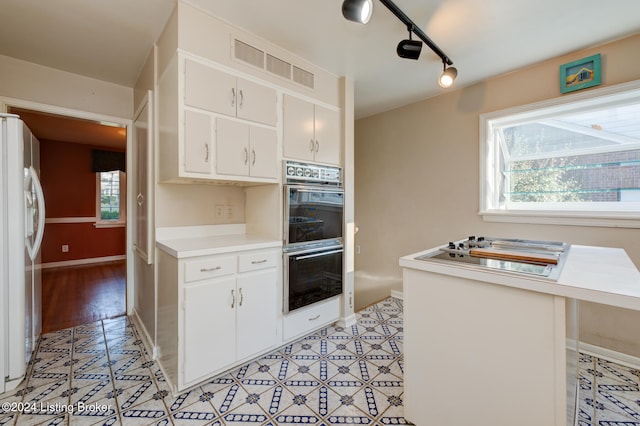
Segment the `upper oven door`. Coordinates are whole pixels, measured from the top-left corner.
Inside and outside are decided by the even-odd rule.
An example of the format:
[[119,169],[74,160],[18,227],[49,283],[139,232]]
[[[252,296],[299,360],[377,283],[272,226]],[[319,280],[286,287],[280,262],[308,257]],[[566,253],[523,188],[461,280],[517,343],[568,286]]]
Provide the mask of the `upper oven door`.
[[286,245],[308,244],[325,240],[342,240],[343,234],[344,192],[342,188],[323,187],[292,185],[285,185],[285,213],[284,236]]

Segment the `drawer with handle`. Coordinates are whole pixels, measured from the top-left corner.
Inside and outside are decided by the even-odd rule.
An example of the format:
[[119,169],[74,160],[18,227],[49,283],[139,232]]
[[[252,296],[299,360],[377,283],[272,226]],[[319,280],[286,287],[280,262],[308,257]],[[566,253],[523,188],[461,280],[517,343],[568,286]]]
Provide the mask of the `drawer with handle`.
[[287,340],[307,333],[322,326],[338,320],[340,316],[340,300],[338,296],[325,301],[317,303],[308,307],[298,309],[284,316],[283,325],[283,338]]
[[185,262],[185,275],[184,279],[185,283],[200,280],[228,275],[236,273],[236,256],[222,256],[196,260],[192,260]]
[[266,251],[253,253],[243,254],[238,256],[238,272],[245,272],[274,267],[276,266],[281,252],[277,251]]

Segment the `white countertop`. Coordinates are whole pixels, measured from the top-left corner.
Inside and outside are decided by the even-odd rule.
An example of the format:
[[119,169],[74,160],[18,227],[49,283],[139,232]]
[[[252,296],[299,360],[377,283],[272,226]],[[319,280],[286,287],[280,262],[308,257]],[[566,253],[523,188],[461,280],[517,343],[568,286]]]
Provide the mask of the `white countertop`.
[[568,252],[566,260],[557,282],[541,278],[468,266],[453,262],[447,263],[424,260],[416,260],[416,257],[439,250],[437,247],[400,258],[401,267],[443,274],[518,288],[636,310],[640,310],[640,273],[623,249],[572,245]]
[[240,251],[265,249],[282,247],[282,241],[244,233],[244,225],[215,225],[213,226],[161,228],[157,232],[157,239],[156,244],[158,248],[177,258],[184,258],[219,254]]

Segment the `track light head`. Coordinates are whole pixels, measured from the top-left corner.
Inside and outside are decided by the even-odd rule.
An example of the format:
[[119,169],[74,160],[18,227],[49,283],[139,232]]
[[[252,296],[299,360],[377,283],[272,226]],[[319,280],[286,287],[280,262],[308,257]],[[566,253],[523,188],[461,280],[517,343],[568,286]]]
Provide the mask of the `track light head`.
[[366,24],[370,19],[372,15],[373,9],[373,0],[344,0],[342,6],[342,12],[344,17],[348,20],[359,23]]
[[397,47],[397,53],[399,57],[410,59],[417,60],[420,55],[422,46],[422,42],[418,40],[407,40],[405,39],[400,42]]
[[443,72],[438,80],[439,85],[444,88],[448,88],[452,86],[457,76],[457,69],[454,67],[446,67],[445,63]]

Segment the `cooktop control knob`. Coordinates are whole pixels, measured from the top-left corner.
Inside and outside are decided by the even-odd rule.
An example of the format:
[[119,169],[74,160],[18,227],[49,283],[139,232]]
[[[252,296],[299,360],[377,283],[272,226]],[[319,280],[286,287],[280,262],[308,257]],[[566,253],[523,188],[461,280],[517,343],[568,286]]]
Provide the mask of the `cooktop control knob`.
[[287,175],[291,176],[295,175],[295,168],[292,166],[291,166],[287,168]]
[[476,239],[476,237],[474,236],[469,236],[468,239],[470,241],[475,241]]
[[300,167],[299,166],[296,170],[296,175],[302,177],[304,173],[302,168]]
[[481,242],[485,240],[485,238],[483,237],[478,237],[477,240],[479,242]]
[[448,247],[450,249],[455,249],[456,247],[455,243],[451,242],[449,242]]

